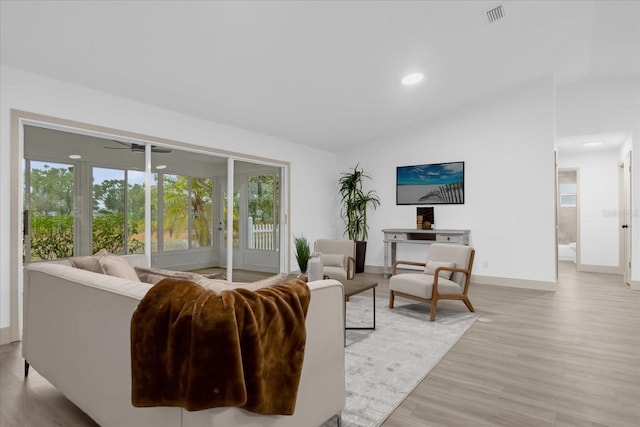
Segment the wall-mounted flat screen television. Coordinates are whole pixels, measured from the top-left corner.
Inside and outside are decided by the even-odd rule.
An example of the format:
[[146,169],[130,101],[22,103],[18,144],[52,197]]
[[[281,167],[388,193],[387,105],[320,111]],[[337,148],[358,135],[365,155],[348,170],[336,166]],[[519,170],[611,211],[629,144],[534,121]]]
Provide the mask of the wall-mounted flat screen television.
[[447,204],[464,204],[464,162],[450,162],[448,163],[428,164],[397,167],[396,205],[424,205]]

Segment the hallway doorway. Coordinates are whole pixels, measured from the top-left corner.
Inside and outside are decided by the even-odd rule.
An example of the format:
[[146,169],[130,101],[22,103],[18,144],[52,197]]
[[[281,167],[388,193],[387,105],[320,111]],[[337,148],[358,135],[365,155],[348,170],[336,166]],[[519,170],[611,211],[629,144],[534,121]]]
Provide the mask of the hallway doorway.
[[575,261],[576,271],[618,274],[623,274],[624,252],[621,231],[624,220],[620,214],[621,181],[620,172],[620,164],[624,159],[626,147],[631,146],[630,133],[616,132],[603,134],[581,135],[557,139],[557,172],[558,184],[557,193],[558,261]]

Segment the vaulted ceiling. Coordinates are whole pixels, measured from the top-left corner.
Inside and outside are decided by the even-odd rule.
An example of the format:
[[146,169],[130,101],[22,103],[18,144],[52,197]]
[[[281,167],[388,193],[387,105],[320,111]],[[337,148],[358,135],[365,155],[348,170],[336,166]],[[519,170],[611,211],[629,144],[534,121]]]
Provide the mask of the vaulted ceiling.
[[[588,76],[640,74],[640,1],[298,1],[238,2],[214,1],[37,1],[1,1],[1,64],[190,115],[267,134],[332,152],[423,122],[488,95],[552,73],[560,85]],[[412,87],[401,86],[402,75],[418,71],[425,75],[424,82]],[[502,4],[505,17],[489,24],[486,11]]]

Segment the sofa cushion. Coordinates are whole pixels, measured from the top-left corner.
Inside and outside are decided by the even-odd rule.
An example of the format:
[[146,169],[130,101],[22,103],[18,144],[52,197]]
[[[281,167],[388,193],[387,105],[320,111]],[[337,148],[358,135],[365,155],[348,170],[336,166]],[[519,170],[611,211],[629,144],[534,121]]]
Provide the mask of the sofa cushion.
[[285,273],[281,273],[255,282],[232,282],[225,280],[201,278],[195,282],[209,290],[214,291],[218,296],[224,291],[242,288],[254,291],[260,289],[271,286],[284,283],[287,281],[288,275]]
[[126,260],[119,256],[115,255],[108,255],[101,257],[98,261],[103,274],[139,282],[139,279],[134,268]]
[[154,284],[165,278],[176,278],[194,281],[196,281],[204,277],[196,273],[194,273],[150,267],[142,267],[136,266],[134,269],[139,280],[146,283]]
[[[435,270],[440,267],[455,268],[456,266],[455,262],[432,261],[427,261],[425,268],[424,274],[431,275],[431,276],[435,275]],[[450,279],[453,272],[446,270],[439,270],[439,277],[446,279]]]
[[241,288],[248,289],[253,291],[267,287],[285,283],[288,279],[288,274],[284,273],[280,273],[254,282],[232,282],[231,284],[234,289]]
[[211,273],[203,274],[192,272],[157,268],[153,267],[149,267],[135,266],[134,268],[139,280],[146,283],[154,284],[165,278],[173,278],[184,279],[196,282],[204,278],[213,279],[226,280],[226,275],[223,273]]
[[344,264],[345,256],[344,254],[326,254],[322,253],[320,256],[321,260],[322,260],[323,266],[344,268]]
[[85,256],[69,257],[69,262],[73,267],[97,273],[103,273],[102,267],[101,267],[99,262],[101,258],[110,254],[106,249],[102,249],[93,255]]

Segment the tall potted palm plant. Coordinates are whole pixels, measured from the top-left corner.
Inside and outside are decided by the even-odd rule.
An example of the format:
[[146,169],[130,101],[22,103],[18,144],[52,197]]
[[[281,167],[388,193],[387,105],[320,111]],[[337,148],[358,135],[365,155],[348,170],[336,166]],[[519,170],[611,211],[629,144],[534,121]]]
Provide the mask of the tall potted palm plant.
[[370,205],[375,210],[380,203],[380,199],[374,189],[365,193],[363,189],[363,179],[372,179],[357,163],[356,166],[341,174],[339,181],[339,189],[342,204],[341,215],[345,223],[345,230],[344,234],[351,240],[356,241],[356,274],[364,271],[366,251],[366,240],[368,236],[367,209]]

